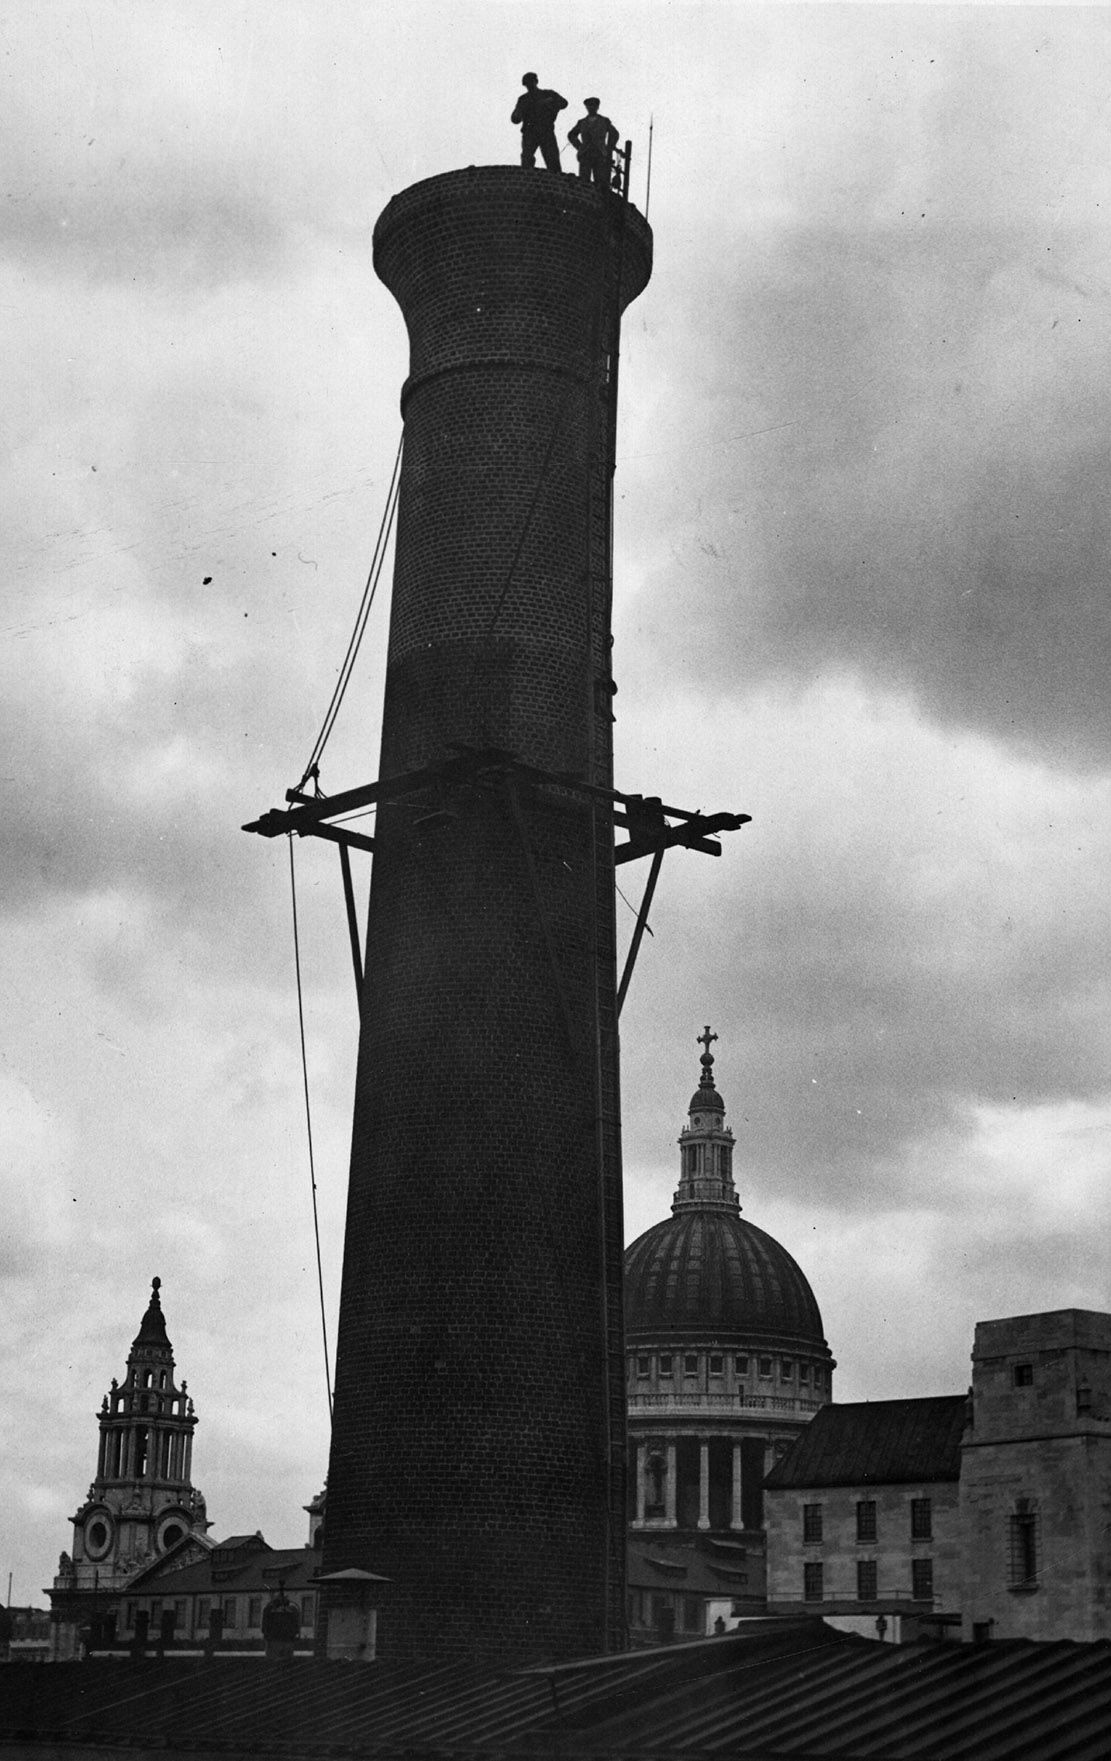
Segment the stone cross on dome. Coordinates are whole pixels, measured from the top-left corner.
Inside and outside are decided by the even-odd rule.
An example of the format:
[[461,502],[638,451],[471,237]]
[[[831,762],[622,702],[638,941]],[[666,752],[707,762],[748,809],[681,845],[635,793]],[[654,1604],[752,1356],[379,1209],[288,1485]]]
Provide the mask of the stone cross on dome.
[[711,1030],[709,1024],[705,1024],[702,1036],[696,1036],[696,1043],[702,1044],[705,1048],[700,1060],[703,1067],[701,1082],[708,1087],[713,1085],[712,1067],[715,1059],[710,1051],[710,1045],[717,1040],[719,1036]]

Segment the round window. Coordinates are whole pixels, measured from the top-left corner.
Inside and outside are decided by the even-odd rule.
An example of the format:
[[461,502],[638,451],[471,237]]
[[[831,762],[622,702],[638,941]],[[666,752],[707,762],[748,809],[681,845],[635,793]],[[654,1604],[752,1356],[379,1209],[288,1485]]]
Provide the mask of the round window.
[[161,1544],[164,1549],[169,1549],[182,1538],[186,1531],[181,1524],[171,1522],[165,1526],[161,1533]]
[[85,1532],[86,1550],[91,1557],[101,1557],[107,1549],[111,1538],[111,1530],[107,1521],[102,1516],[97,1516],[89,1524]]

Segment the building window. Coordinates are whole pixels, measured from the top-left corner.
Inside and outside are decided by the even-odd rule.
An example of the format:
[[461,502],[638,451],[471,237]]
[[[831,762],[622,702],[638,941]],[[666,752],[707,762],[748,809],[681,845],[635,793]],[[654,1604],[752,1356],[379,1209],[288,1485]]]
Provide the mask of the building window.
[[1032,1362],[1013,1365],[1013,1386],[1018,1387],[1025,1387],[1032,1386],[1034,1378]]
[[684,1375],[693,1375],[697,1374],[699,1367],[699,1359],[697,1354],[688,1353],[684,1355]]
[[174,1603],[175,1625],[177,1629],[183,1631],[186,1625],[187,1609],[187,1605],[185,1599],[177,1599]]
[[261,1597],[252,1597],[249,1599],[247,1624],[248,1628],[255,1629],[261,1627],[262,1605]]
[[669,1353],[661,1353],[659,1361],[659,1373],[661,1377],[670,1377],[672,1374],[672,1355]]
[[917,1558],[912,1560],[912,1597],[916,1600],[931,1600],[933,1596],[933,1560],[929,1558]]
[[735,1362],[736,1375],[741,1376],[747,1376],[749,1369],[749,1359],[747,1355],[737,1355]]
[[223,1603],[223,1619],[225,1629],[234,1628],[237,1623],[237,1599],[233,1597],[226,1597]]
[[805,1543],[818,1543],[822,1541],[823,1535],[823,1506],[819,1503],[803,1505],[803,1539]]
[[809,1562],[804,1564],[804,1600],[809,1601],[821,1601],[823,1597],[823,1567],[821,1562]]
[[198,1629],[202,1631],[207,1630],[209,1621],[210,1597],[200,1597],[197,1604],[197,1621]]
[[758,1373],[761,1378],[770,1379],[772,1372],[772,1359],[769,1357],[761,1357],[758,1361]]
[[1019,1509],[1009,1520],[1010,1558],[1010,1583],[1012,1588],[1033,1588],[1037,1586],[1039,1561],[1038,1554],[1038,1527],[1036,1514],[1028,1509]]
[[161,1620],[162,1606],[161,1599],[156,1599],[151,1601],[150,1610],[150,1623],[152,1628],[157,1628]]
[[306,1628],[312,1628],[314,1624],[314,1599],[312,1594],[301,1596],[300,1604],[301,1625]]
[[875,1601],[877,1597],[877,1562],[873,1559],[857,1560],[857,1599],[861,1601]]
[[128,1601],[125,1606],[125,1625],[127,1630],[134,1631],[137,1609],[137,1603],[134,1601]]
[[807,1383],[809,1380],[809,1366],[804,1363],[799,1363],[798,1375],[800,1383]]
[[788,1380],[793,1379],[794,1373],[794,1365],[793,1360],[787,1359],[781,1360],[780,1376],[784,1380]]
[[666,1466],[662,1457],[654,1455],[648,1459],[646,1467],[645,1504],[646,1516],[658,1516],[664,1514],[665,1502],[664,1491],[666,1479]]
[[700,1597],[687,1595],[682,1598],[682,1618],[684,1630],[691,1632],[700,1632],[703,1628],[702,1603]]
[[911,1536],[913,1540],[928,1540],[932,1538],[932,1503],[929,1497],[911,1499]]
[[857,1524],[857,1542],[874,1542],[877,1538],[876,1502],[872,1501],[859,1501],[856,1506]]
[[709,1368],[710,1374],[719,1376],[723,1374],[724,1368],[724,1358],[722,1354],[718,1353],[717,1354],[711,1353],[709,1359]]
[[650,1359],[648,1355],[638,1355],[636,1362],[636,1372],[638,1377],[647,1377],[650,1373]]

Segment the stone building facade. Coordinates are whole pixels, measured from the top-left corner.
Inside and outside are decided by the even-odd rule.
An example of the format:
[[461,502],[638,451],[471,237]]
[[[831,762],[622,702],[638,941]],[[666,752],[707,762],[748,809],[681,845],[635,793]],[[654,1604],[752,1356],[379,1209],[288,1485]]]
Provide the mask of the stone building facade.
[[764,1606],[763,1476],[832,1397],[833,1360],[811,1288],[798,1265],[782,1246],[743,1216],[733,1177],[734,1140],[713,1075],[710,1028],[702,1036],[701,1074],[680,1139],[680,1177],[670,1217],[647,1231],[626,1250],[626,1383],[629,1441],[629,1615],[633,1633],[692,1635]]
[[160,1279],[153,1278],[150,1300],[129,1354],[122,1385],[114,1377],[98,1414],[99,1438],[96,1473],[85,1500],[73,1516],[72,1554],[63,1552],[50,1594],[55,1659],[73,1658],[92,1629],[117,1615],[121,1590],[142,1567],[178,1547],[188,1537],[203,1541],[209,1527],[204,1498],[191,1481],[192,1447],[197,1418],[185,1381],[176,1385],[174,1356],[160,1302]]
[[1111,1639],[1111,1315],[1072,1309],[982,1322],[976,1326],[969,1395],[828,1407],[770,1474],[764,1487],[768,1527],[768,1608],[774,1613],[818,1612],[837,1624],[895,1639],[927,1635],[980,1642],[995,1639],[1094,1641]]
[[966,1576],[964,1602],[965,1638],[1111,1639],[1111,1314],[1068,1309],[979,1323],[975,1331],[971,1412],[962,1447],[960,1493]]
[[963,1395],[830,1405],[770,1473],[765,1485],[768,1610],[778,1614],[819,1613],[843,1628],[896,1641],[923,1633],[958,1635],[964,1585],[959,1502],[961,1443],[967,1404]]

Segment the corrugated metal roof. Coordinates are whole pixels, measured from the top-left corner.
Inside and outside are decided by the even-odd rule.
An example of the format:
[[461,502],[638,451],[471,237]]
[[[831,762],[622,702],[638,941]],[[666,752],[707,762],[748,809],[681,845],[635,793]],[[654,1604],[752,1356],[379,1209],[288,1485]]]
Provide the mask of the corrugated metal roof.
[[436,1670],[338,1664],[239,1662],[49,1665],[0,1669],[0,1747],[18,1731],[21,1750],[43,1743],[143,1745],[164,1754],[216,1753],[306,1761],[327,1755],[389,1761],[405,1756],[561,1757],[683,1761],[723,1755],[741,1761],[1105,1761],[1111,1747],[1111,1645],[1021,1641],[893,1647],[837,1633],[817,1620],[767,1621],[724,1638],[539,1670],[486,1674],[455,1665]]
[[768,1489],[959,1480],[960,1443],[965,1421],[964,1395],[829,1405],[821,1408],[765,1480]]

